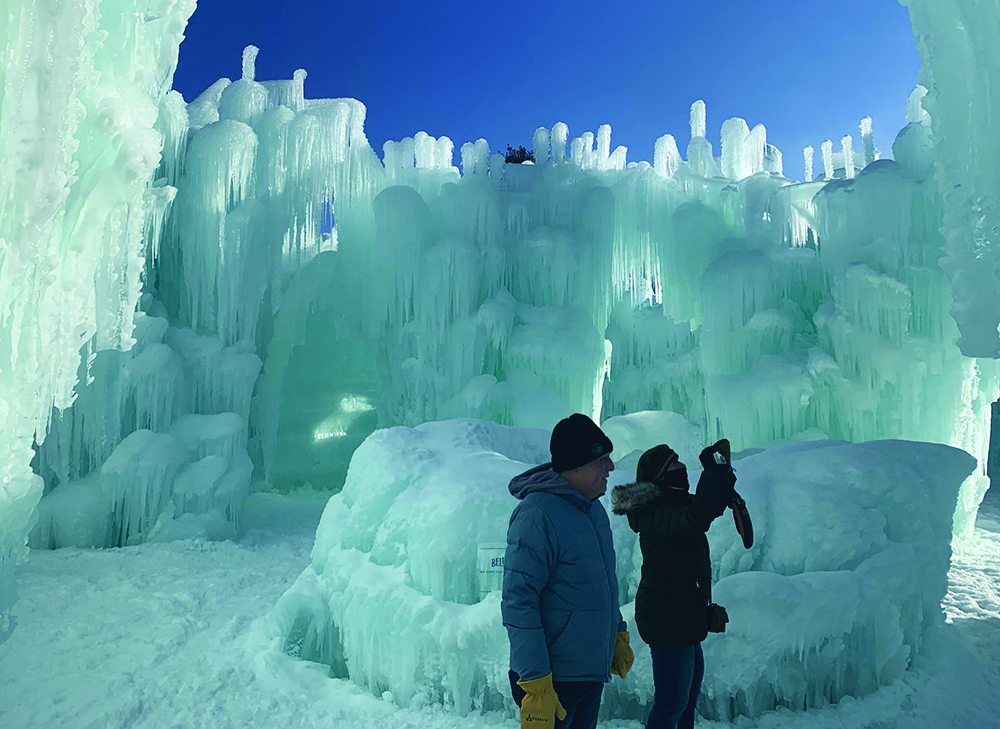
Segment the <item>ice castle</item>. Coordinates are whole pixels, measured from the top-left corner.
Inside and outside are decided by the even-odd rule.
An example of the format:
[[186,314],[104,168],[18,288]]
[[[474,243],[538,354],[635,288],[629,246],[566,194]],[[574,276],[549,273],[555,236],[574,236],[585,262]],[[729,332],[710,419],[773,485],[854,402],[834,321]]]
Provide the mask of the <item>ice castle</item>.
[[[770,445],[793,442],[797,459],[828,447],[895,484],[888,463],[901,450],[829,444],[897,439],[953,446],[974,456],[975,465],[948,450],[914,450],[906,456],[937,478],[911,508],[870,494],[877,517],[841,513],[863,536],[858,548],[814,565],[789,565],[778,543],[722,568],[736,600],[788,589],[819,606],[820,588],[860,591],[843,652],[823,658],[827,632],[778,649],[762,671],[794,671],[813,656],[809,682],[782,695],[743,676],[729,676],[710,712],[719,717],[839,699],[849,691],[871,691],[900,674],[939,607],[950,536],[968,534],[986,488],[991,406],[998,399],[1000,303],[996,143],[991,127],[999,69],[982,29],[1000,23],[1000,7],[953,1],[906,0],[925,65],[890,156],[884,160],[872,141],[872,119],[860,120],[859,134],[805,149],[805,181],[788,180],[764,126],[724,120],[715,147],[704,102],[693,102],[686,151],[670,133],[655,141],[652,163],[631,160],[607,126],[575,135],[561,122],[533,132],[534,164],[508,164],[482,139],[455,145],[421,132],[373,151],[364,133],[365,105],[353,99],[307,99],[305,70],[284,81],[257,81],[254,46],[245,50],[240,80],[221,79],[189,104],[170,86],[192,0],[172,0],[155,12],[135,0],[78,0],[43,14],[16,0],[1,31],[7,50],[0,87],[0,278],[0,447],[0,639],[13,628],[14,565],[34,548],[124,546],[157,539],[231,537],[239,532],[240,506],[255,478],[279,489],[346,483],[317,535],[327,548],[275,613],[282,640],[365,685],[412,697],[423,691],[462,710],[492,706],[503,682],[479,666],[448,676],[432,667],[456,637],[426,632],[409,648],[365,647],[372,630],[343,625],[375,594],[398,611],[464,611],[469,625],[487,624],[493,604],[470,599],[474,551],[454,565],[441,557],[456,545],[415,546],[427,533],[376,534],[407,483],[422,483],[420,460],[381,472],[371,464],[421,443],[439,469],[454,450],[520,462],[545,456],[536,431],[575,411],[602,421],[644,413],[679,413],[704,440],[727,436],[743,452],[762,507],[777,498],[766,486]],[[404,569],[407,579],[358,594],[347,582],[360,563]],[[860,594],[908,560],[921,590],[902,588],[884,604]],[[872,676],[851,673],[875,636],[886,651]],[[494,629],[467,635],[485,656],[498,651]],[[625,715],[648,700],[640,688],[610,703]],[[399,674],[378,663],[390,649],[412,656]],[[812,585],[816,574],[847,569],[844,585]],[[750,572],[762,581],[801,576],[794,584],[747,586]],[[824,488],[851,478],[842,468],[818,479]],[[911,551],[889,557],[882,530]],[[800,497],[803,519],[818,507],[816,495]]]

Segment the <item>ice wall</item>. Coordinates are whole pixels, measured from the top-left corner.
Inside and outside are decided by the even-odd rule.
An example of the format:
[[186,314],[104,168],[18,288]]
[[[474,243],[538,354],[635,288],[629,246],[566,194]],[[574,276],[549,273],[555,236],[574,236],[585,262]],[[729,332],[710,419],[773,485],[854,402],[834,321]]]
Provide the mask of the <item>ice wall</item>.
[[[156,178],[179,192],[164,216],[163,236],[146,242],[151,258],[148,292],[173,328],[191,330],[261,359],[262,377],[244,369],[240,389],[253,388],[245,444],[258,473],[275,487],[340,486],[352,451],[374,427],[463,416],[544,428],[573,411],[600,418],[644,410],[681,411],[712,438],[726,435],[739,449],[816,433],[852,441],[902,437],[965,447],[984,464],[964,487],[955,533],[967,533],[985,488],[989,406],[997,394],[996,365],[961,356],[950,310],[951,284],[940,268],[942,201],[932,177],[934,139],[918,95],[910,99],[910,123],[895,140],[893,160],[881,160],[871,141],[871,119],[862,120],[860,149],[845,135],[840,152],[823,142],[824,175],[804,184],[786,178],[764,128],[735,118],[721,123],[721,158],[714,157],[706,105],[695,102],[686,161],[671,134],[656,141],[653,164],[629,162],[624,147],[613,148],[610,126],[572,138],[565,123],[534,131],[535,164],[505,164],[484,139],[462,145],[457,169],[452,141],[423,133],[385,145],[381,164],[364,136],[365,108],[357,101],[306,99],[304,71],[289,81],[258,82],[254,72],[256,49],[248,46],[238,82],[223,79],[186,106],[173,94],[164,99],[159,120],[168,152]],[[214,414],[218,409],[197,404],[175,413]]]
[[[707,675],[700,710],[710,719],[727,721],[784,707],[800,711],[866,695],[900,679],[921,648],[927,629],[940,624],[950,562],[951,518],[961,482],[976,466],[969,454],[941,445],[892,441],[858,444],[823,441],[778,447],[737,461],[741,489],[754,519],[756,542],[746,551],[727,514],[709,532],[716,574],[713,597],[728,608],[731,621],[725,634],[711,636],[704,646],[712,671]],[[504,544],[509,515],[516,503],[506,488],[510,477],[547,458],[548,432],[461,419],[377,431],[356,451],[344,490],[332,498],[323,515],[310,565],[278,603],[267,621],[272,648],[328,665],[335,676],[347,678],[404,706],[438,702],[464,715],[471,710],[510,707],[507,638],[499,613],[499,586],[480,564],[480,553]],[[641,563],[637,538],[622,517],[612,517],[620,592],[637,659],[630,679],[609,684],[602,708],[607,717],[643,719],[653,695],[651,656],[633,627],[634,600]],[[625,447],[667,438],[687,452],[697,453],[696,426],[675,414],[649,413],[612,422]],[[621,468],[612,475],[612,485],[634,477]]]
[[899,0],[908,9],[923,62],[919,80],[928,91],[922,102],[929,113],[935,140],[934,150],[935,172],[943,199],[943,231],[946,237],[945,256],[941,264],[953,283],[954,300],[951,310],[962,334],[958,345],[968,357],[1000,357],[1000,243],[1000,172],[996,163],[999,154],[993,120],[1000,111],[1000,65],[993,42],[1000,24],[1000,8],[994,3],[970,3],[959,0]]
[[[764,130],[734,118],[722,124],[722,157],[715,169],[705,163],[707,139],[695,135],[686,162],[661,138],[654,165],[613,160],[609,130],[576,138],[568,160],[545,142],[566,135],[565,125],[535,131],[535,165],[498,165],[479,143],[463,147],[464,176],[444,184],[440,164],[421,184],[421,169],[411,168],[375,200],[375,244],[388,282],[385,385],[395,409],[380,422],[412,424],[441,417],[473,416],[516,425],[547,427],[574,409],[605,417],[644,410],[681,411],[701,426],[706,438],[729,437],[739,449],[819,433],[856,442],[880,438],[903,438],[951,444],[975,454],[981,465],[964,486],[954,525],[957,534],[968,533],[988,482],[985,471],[990,406],[997,396],[996,362],[966,358],[954,344],[959,334],[950,315],[951,284],[940,267],[942,205],[936,182],[931,178],[933,139],[917,100],[920,119],[903,128],[894,146],[895,160],[882,160],[870,141],[871,119],[862,120],[862,151],[856,153],[848,134],[837,154],[825,143],[825,174],[813,183],[798,183],[781,176]],[[704,105],[694,105],[692,130],[701,135],[706,125]],[[607,359],[599,357],[602,337]]]
[[44,440],[54,405],[63,409],[72,403],[82,353],[87,360],[101,349],[127,349],[133,345],[133,317],[139,295],[147,229],[157,225],[174,191],[167,188],[150,189],[151,176],[160,161],[162,136],[156,127],[160,105],[170,86],[184,27],[194,8],[194,0],[177,0],[152,13],[144,1],[78,0],[39,7],[36,2],[13,0],[4,5],[5,21],[0,27],[0,155],[3,179],[0,185],[0,241],[3,251],[0,293],[0,447],[3,453],[0,475],[0,641],[13,628],[9,612],[14,600],[13,567],[23,554],[32,514],[43,489],[41,479],[31,471],[32,439]]
[[[30,543],[34,546],[114,546],[177,536],[229,537],[238,533],[241,505],[252,481],[251,447],[261,465],[270,467],[274,430],[278,430],[278,416],[268,408],[281,402],[281,379],[266,375],[257,383],[266,352],[274,350],[271,368],[282,359],[282,345],[304,327],[318,291],[329,290],[329,277],[304,293],[305,311],[297,307],[295,295],[281,307],[289,282],[321,252],[337,249],[336,232],[331,229],[333,196],[338,193],[338,226],[352,231],[352,199],[367,166],[378,165],[361,131],[365,108],[354,100],[306,101],[303,96],[304,71],[290,81],[258,83],[254,70],[257,49],[251,46],[244,51],[241,79],[232,84],[225,78],[188,106],[175,91],[163,97],[156,123],[164,138],[164,157],[153,177],[153,190],[179,191],[147,231],[143,304],[145,340],[125,356],[100,354],[91,365],[93,383],[57,421],[54,437],[39,445],[35,468],[45,478],[46,494]],[[128,452],[134,461],[154,460],[163,466],[151,471],[124,456]],[[338,290],[341,304],[351,301],[349,286]],[[256,418],[251,420],[251,396],[257,388]],[[140,433],[156,434],[150,442],[137,445]],[[205,439],[227,441],[217,449],[205,445]],[[77,506],[89,517],[81,521]]]
[[134,345],[128,352],[100,352],[89,366],[93,383],[81,389],[72,407],[54,414],[50,434],[38,448],[32,467],[44,478],[47,491],[39,506],[39,517],[29,537],[29,546],[42,548],[123,546],[148,540],[193,536],[230,539],[238,534],[242,500],[249,491],[253,468],[246,447],[251,394],[261,366],[258,356],[244,345],[223,346],[219,339],[170,326],[160,305],[147,293],[142,296],[143,309],[135,314]]

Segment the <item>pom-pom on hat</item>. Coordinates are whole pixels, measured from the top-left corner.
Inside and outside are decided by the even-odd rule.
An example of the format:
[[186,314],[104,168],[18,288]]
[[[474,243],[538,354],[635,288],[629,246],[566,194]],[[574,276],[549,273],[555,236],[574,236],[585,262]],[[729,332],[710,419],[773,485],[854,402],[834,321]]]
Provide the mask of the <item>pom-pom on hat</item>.
[[613,443],[587,415],[576,413],[558,422],[552,432],[550,443],[553,470],[560,473],[576,469],[613,452]]
[[660,444],[644,452],[637,463],[636,478],[638,482],[662,484],[664,476],[671,466],[679,460],[678,454],[666,444]]

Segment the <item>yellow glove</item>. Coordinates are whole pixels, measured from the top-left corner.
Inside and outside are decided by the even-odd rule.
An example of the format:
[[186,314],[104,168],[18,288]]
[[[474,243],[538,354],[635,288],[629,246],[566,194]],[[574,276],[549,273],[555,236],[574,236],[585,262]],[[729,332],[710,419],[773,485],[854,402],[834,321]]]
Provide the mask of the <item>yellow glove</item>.
[[610,672],[624,679],[630,670],[634,662],[634,655],[632,650],[629,645],[629,635],[627,631],[622,631],[617,633],[615,647]]
[[522,700],[520,711],[520,721],[522,729],[545,729],[554,727],[556,718],[563,720],[566,716],[566,712],[559,700],[552,683],[552,673],[540,678],[516,683],[527,693]]

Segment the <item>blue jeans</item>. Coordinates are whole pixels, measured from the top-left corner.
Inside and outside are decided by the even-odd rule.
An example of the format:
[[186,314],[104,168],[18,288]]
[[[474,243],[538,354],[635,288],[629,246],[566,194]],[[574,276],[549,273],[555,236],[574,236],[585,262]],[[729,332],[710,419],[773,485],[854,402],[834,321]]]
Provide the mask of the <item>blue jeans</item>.
[[695,711],[704,673],[704,658],[700,643],[695,645],[675,648],[651,646],[654,686],[654,704],[646,723],[646,729],[693,729]]
[[[555,729],[593,729],[597,727],[598,716],[604,684],[600,682],[588,681],[553,681],[553,687],[567,715],[565,720],[555,720]],[[526,693],[517,684],[519,676],[512,670],[508,672],[512,695],[519,708]]]

